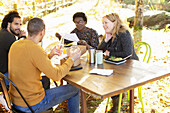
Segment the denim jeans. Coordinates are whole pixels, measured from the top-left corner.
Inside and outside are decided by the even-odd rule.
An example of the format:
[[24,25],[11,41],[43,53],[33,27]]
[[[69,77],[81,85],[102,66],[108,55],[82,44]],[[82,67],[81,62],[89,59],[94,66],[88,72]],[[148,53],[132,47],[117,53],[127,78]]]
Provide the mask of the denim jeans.
[[[6,78],[5,81],[5,82],[7,86],[9,86],[9,82]],[[7,71],[6,73],[3,74],[9,78],[9,75]]]
[[[33,106],[30,107],[36,112],[34,113],[37,113],[42,112],[47,110],[52,107],[68,99],[68,105],[69,113],[80,113],[80,93],[79,89],[74,86],[70,84],[66,85],[65,85],[58,87],[46,90],[45,91],[45,96],[41,102]],[[14,105],[15,108],[19,110],[24,112],[29,113],[31,112],[28,107],[23,107],[16,105]]]

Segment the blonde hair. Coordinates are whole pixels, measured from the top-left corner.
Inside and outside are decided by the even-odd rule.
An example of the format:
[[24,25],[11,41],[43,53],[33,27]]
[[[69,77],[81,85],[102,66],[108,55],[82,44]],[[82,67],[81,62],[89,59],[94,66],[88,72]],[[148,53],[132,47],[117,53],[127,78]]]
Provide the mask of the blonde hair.
[[112,13],[110,14],[109,14],[103,17],[104,18],[106,18],[112,22],[115,22],[115,26],[112,33],[113,38],[115,38],[117,33],[117,36],[119,32],[125,32],[127,29],[128,31],[128,29],[122,21],[117,13]]

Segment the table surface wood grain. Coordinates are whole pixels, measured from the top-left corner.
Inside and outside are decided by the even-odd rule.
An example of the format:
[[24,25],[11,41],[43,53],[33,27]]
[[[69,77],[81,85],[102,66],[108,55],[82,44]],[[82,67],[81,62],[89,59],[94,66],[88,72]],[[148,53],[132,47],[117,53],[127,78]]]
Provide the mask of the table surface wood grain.
[[122,93],[128,90],[130,90],[143,85],[150,82],[161,79],[161,78],[166,77],[170,75],[170,71],[166,68],[158,66],[151,64],[144,63],[136,60],[127,60],[124,64],[118,65],[116,65],[108,63],[103,62],[103,64],[101,65],[97,65],[97,68],[104,69],[113,69],[113,74],[109,77],[98,75],[93,74],[89,74],[89,71],[96,67],[95,64],[89,64],[89,63],[86,57],[82,57],[81,60],[81,66],[84,68],[79,70],[69,72],[64,78],[64,80],[76,86],[84,91],[97,96],[103,99]]

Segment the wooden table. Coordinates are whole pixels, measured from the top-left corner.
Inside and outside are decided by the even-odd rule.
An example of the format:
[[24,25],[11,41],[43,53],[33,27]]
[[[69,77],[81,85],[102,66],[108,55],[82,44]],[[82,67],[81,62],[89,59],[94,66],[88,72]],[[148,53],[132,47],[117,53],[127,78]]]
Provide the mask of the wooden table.
[[114,72],[112,76],[107,77],[98,75],[90,74],[88,73],[91,69],[95,68],[95,64],[89,64],[87,58],[83,58],[85,59],[81,59],[81,64],[83,68],[83,69],[75,71],[71,71],[64,79],[66,81],[73,85],[74,85],[82,90],[81,92],[82,106],[82,112],[85,113],[87,112],[86,107],[86,97],[85,93],[89,93],[103,99],[122,93],[128,90],[130,90],[130,113],[134,113],[134,88],[141,86],[149,82],[150,82],[161,79],[161,78],[166,77],[170,75],[170,71],[165,68],[149,64],[134,60],[127,60],[126,63],[120,65],[116,65],[103,62],[103,64],[102,65],[98,65],[97,68],[109,69],[113,69]]

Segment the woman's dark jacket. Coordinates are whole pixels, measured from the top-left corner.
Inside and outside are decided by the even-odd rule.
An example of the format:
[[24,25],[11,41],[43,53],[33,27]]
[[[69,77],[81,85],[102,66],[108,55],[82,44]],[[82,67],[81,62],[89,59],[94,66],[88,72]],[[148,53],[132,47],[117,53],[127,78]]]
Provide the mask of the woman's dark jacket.
[[132,54],[132,56],[128,59],[133,59],[138,60],[138,58],[135,52],[133,41],[130,33],[127,29],[125,32],[121,32],[117,35],[116,36],[113,42],[112,43],[112,38],[106,43],[104,40],[103,38],[103,40],[99,45],[97,48],[97,49],[102,50],[105,52],[106,50],[110,51],[110,55],[109,56],[121,57],[124,58],[129,55]]

